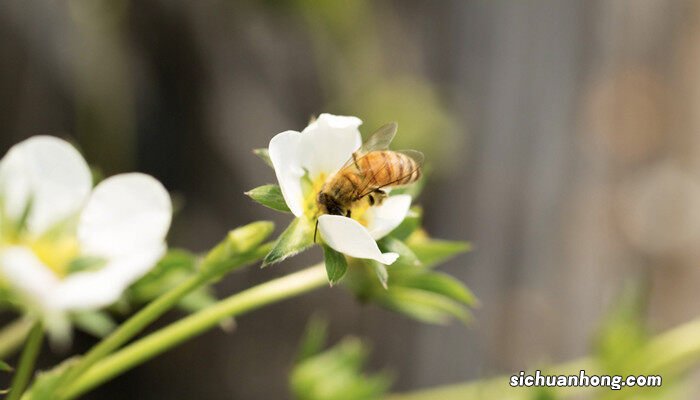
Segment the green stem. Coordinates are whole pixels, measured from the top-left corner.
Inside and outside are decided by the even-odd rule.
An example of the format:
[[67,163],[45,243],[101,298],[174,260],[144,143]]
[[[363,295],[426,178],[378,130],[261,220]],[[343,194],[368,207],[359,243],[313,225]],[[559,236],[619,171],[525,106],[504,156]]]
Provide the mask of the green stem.
[[34,368],[35,362],[42,344],[43,338],[43,329],[40,322],[36,322],[31,329],[24,349],[21,356],[17,370],[12,381],[11,388],[6,400],[19,400],[28,384]]
[[33,319],[25,318],[18,318],[18,319],[3,327],[0,331],[0,359],[5,359],[13,355],[25,340],[34,323]]
[[206,309],[197,312],[135,342],[101,361],[65,389],[63,399],[72,399],[183,342],[216,326],[220,321],[233,316],[237,316],[261,307],[308,292],[328,284],[327,277],[324,264],[319,264],[301,271],[264,283],[231,296]]
[[[111,334],[91,349],[72,367],[67,370],[60,380],[59,388],[56,397],[61,398],[65,388],[87,371],[96,363],[123,345],[159,317],[172,308],[183,298],[188,294],[202,286],[220,277],[219,275],[199,274],[189,278],[153,301],[126,321]],[[219,267],[220,270],[230,269],[251,263],[262,258],[269,251],[271,244],[264,244],[251,251],[225,262],[229,264],[224,268]]]
[[156,299],[130,318],[106,338],[96,345],[90,350],[72,367],[68,369],[64,375],[60,378],[61,384],[56,386],[61,388],[76,379],[86,371],[98,361],[120,347],[156,319],[170,309],[176,304],[186,295],[205,283],[200,275],[196,275],[186,280],[171,290]]

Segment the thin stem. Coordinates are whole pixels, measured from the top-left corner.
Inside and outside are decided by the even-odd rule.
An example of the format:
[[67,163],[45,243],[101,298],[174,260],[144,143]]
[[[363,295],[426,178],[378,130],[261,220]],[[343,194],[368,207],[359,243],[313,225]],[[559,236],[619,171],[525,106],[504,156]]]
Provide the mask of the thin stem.
[[36,322],[30,332],[24,349],[21,356],[17,370],[12,381],[11,388],[6,400],[19,400],[28,384],[34,368],[35,362],[40,350],[43,339],[43,328],[40,322]]
[[86,371],[98,361],[120,347],[152,322],[171,308],[181,299],[187,294],[201,286],[204,282],[200,276],[196,275],[186,280],[174,288],[150,303],[140,311],[135,314],[106,338],[96,345],[83,356],[72,368],[68,369],[64,376],[60,379],[62,383],[57,387],[62,387],[74,380]]
[[327,277],[324,264],[319,264],[301,271],[264,283],[231,296],[210,307],[195,313],[137,341],[99,362],[66,389],[63,399],[72,399],[179,344],[216,326],[220,321],[233,316],[237,316],[261,307],[308,292],[328,284]]
[[[183,297],[219,276],[198,274],[189,278],[153,301],[125,322],[111,334],[95,346],[61,377],[58,391],[55,396],[60,399],[64,389],[84,373],[97,362],[123,345],[159,317],[176,305]],[[253,251],[239,256],[227,262],[231,264],[228,268],[233,268],[253,262],[262,258],[269,250],[271,244],[263,244]]]
[[0,329],[0,359],[5,359],[13,355],[25,340],[34,323],[33,319],[27,318],[19,318]]

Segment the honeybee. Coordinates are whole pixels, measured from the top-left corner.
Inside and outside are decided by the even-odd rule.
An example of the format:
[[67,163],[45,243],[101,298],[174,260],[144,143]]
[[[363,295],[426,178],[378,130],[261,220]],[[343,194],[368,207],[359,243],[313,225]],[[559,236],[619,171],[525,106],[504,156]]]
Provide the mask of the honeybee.
[[[382,189],[408,185],[418,180],[422,174],[421,169],[424,158],[423,153],[413,150],[392,151],[388,148],[396,133],[398,126],[395,122],[380,127],[351,157],[337,172],[326,181],[318,193],[316,201],[321,213],[351,217],[351,209],[360,201],[366,198],[370,206],[381,204],[388,194]],[[316,241],[316,230],[313,237]]]

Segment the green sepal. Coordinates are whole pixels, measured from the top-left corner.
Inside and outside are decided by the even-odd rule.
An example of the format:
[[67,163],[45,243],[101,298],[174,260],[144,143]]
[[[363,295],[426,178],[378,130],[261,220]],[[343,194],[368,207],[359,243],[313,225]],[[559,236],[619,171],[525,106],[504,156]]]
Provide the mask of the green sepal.
[[185,250],[177,249],[169,249],[160,261],[145,275],[131,286],[127,291],[123,302],[114,304],[110,309],[123,314],[128,313],[132,305],[138,305],[147,303],[176,286],[189,277],[197,273],[198,256]]
[[69,274],[78,272],[91,271],[96,271],[102,268],[107,264],[107,260],[103,258],[99,257],[91,256],[82,256],[74,259],[68,264],[67,270]]
[[474,306],[478,305],[478,301],[475,295],[460,281],[447,274],[435,272],[425,273],[426,274],[413,275],[402,280],[401,285],[405,287],[423,290],[429,292],[439,294],[469,306]]
[[471,250],[471,244],[467,242],[427,239],[429,240],[411,241],[407,243],[409,247],[422,263],[427,267],[432,267],[445,261],[461,253],[467,252]]
[[338,252],[327,245],[323,245],[324,257],[329,283],[332,286],[339,282],[343,277],[347,271],[348,266],[347,261],[344,255]]
[[422,222],[422,217],[423,211],[420,206],[412,206],[408,213],[399,226],[387,235],[403,241],[407,240],[409,236],[421,226]]
[[368,261],[374,272],[379,282],[384,289],[388,289],[388,278],[389,278],[387,269],[385,265],[378,262],[374,260],[368,260]]
[[284,212],[291,212],[287,205],[280,188],[279,185],[273,184],[269,184],[255,188],[245,193],[249,197],[260,204],[271,209]]
[[13,369],[9,364],[2,360],[0,360],[0,371],[5,372],[12,372],[13,370]]
[[252,150],[254,151],[252,152],[257,156],[270,167],[274,168],[270,158],[268,149],[266,148],[260,148]]
[[313,245],[313,226],[307,220],[300,218],[295,218],[279,237],[273,246],[272,250],[267,254],[262,263],[262,267],[266,267],[272,264],[278,263],[305,250]]
[[[0,372],[8,372],[8,373],[13,371],[13,368],[7,363],[2,360],[0,360]],[[9,393],[10,389],[8,388],[6,389],[0,389],[0,395],[3,395]]]
[[440,294],[417,289],[391,286],[388,290],[387,296],[380,297],[379,301],[387,307],[420,321],[435,324],[448,324],[451,318],[456,318],[466,323],[472,319],[469,311],[458,303]]
[[399,265],[414,267],[421,267],[422,263],[408,245],[399,239],[390,236],[386,236],[378,241],[378,245],[383,252],[390,252],[397,253],[399,257],[396,262]]
[[108,313],[100,311],[81,311],[73,314],[71,319],[78,328],[96,337],[101,338],[106,336],[112,332],[116,328],[117,324]]

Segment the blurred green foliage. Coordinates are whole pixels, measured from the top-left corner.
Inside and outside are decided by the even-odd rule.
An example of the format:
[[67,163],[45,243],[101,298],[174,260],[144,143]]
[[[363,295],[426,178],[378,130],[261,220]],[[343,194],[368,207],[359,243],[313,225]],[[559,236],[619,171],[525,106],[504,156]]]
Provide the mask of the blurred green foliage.
[[324,351],[327,335],[327,323],[317,319],[312,319],[302,340],[297,361],[290,375],[290,388],[296,400],[364,400],[381,399],[390,387],[391,379],[386,372],[371,374],[364,373],[363,369],[369,353],[368,348],[359,339],[351,337],[345,338],[338,344]]

